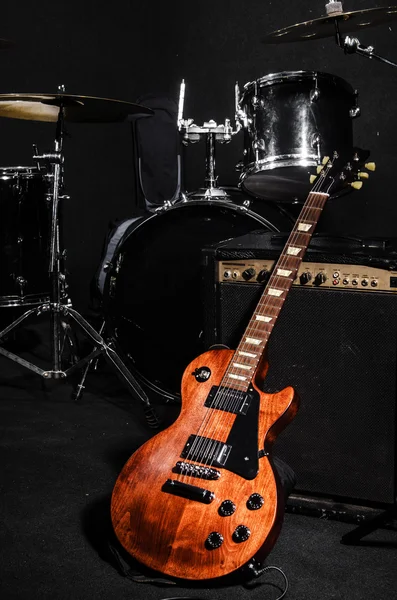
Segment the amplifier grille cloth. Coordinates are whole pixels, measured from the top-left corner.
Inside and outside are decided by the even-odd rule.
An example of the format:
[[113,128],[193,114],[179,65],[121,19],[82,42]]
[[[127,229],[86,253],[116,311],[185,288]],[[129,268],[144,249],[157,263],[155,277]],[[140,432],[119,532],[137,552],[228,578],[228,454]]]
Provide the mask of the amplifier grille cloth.
[[[345,497],[375,502],[393,503],[395,476],[397,294],[354,292],[335,290],[293,288],[286,301],[269,342],[269,357],[270,367],[265,384],[265,391],[276,391],[291,384],[301,396],[301,408],[294,420],[277,439],[274,453],[293,467],[298,477],[297,491]],[[220,283],[218,293],[215,321],[217,326],[211,328],[208,341],[236,347],[263,288],[252,284]]]

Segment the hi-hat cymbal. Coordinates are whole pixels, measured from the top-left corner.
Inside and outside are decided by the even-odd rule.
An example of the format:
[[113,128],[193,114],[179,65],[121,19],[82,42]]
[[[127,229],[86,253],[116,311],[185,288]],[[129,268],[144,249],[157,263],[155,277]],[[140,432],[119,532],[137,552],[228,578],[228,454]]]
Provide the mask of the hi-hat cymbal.
[[367,9],[359,11],[334,13],[323,17],[293,25],[273,32],[269,34],[262,39],[262,43],[275,43],[305,41],[327,37],[334,36],[336,32],[335,25],[335,21],[337,21],[340,33],[343,35],[350,32],[359,30],[389,22],[397,18],[397,6]]
[[118,100],[65,94],[27,94],[12,93],[8,94],[0,94],[0,117],[48,122],[57,122],[61,105],[64,111],[64,119],[69,122],[88,123],[123,122],[131,115],[152,115],[153,111],[149,108],[133,103]]

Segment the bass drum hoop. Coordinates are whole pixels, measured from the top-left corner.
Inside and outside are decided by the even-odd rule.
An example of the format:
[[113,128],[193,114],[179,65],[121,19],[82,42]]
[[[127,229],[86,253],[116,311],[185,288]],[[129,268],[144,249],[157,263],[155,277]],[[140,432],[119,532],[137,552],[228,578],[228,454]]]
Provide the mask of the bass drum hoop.
[[144,374],[134,363],[134,358],[121,346],[117,332],[117,315],[112,314],[113,310],[112,304],[113,286],[117,284],[117,279],[123,267],[122,263],[123,250],[130,239],[146,227],[148,223],[158,223],[163,215],[168,215],[176,211],[192,207],[205,207],[212,206],[246,216],[251,217],[253,221],[257,223],[257,228],[253,227],[250,231],[262,228],[277,233],[281,230],[263,216],[245,207],[224,200],[189,200],[176,203],[170,207],[162,207],[152,214],[143,217],[132,224],[125,237],[120,243],[108,268],[106,279],[104,283],[102,304],[107,330],[116,347],[119,354],[128,361],[128,367],[131,372],[144,387],[167,401],[180,403],[180,394],[168,389],[162,386],[162,382],[157,383]]

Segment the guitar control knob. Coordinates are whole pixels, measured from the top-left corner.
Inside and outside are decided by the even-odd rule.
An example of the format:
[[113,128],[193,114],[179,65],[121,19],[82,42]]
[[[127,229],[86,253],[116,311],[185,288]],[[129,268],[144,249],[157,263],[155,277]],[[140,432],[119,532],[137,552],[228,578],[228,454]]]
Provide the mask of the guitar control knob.
[[257,276],[257,280],[260,284],[261,283],[267,280],[269,275],[269,271],[265,269],[264,269],[260,271]]
[[248,509],[251,510],[257,510],[261,508],[263,506],[264,502],[264,498],[258,493],[253,493],[248,499],[246,504]]
[[301,285],[306,285],[312,278],[311,272],[305,271],[300,275],[300,281]]
[[232,515],[235,511],[236,509],[236,505],[230,500],[224,500],[219,507],[218,512],[221,516],[228,516]]
[[326,280],[327,278],[325,273],[323,272],[319,272],[316,276],[314,280],[315,285],[319,285],[323,284]]
[[242,276],[244,280],[249,280],[253,278],[256,274],[256,272],[254,268],[248,268],[242,272]]
[[251,533],[250,529],[247,526],[243,525],[239,525],[235,530],[232,535],[232,538],[234,542],[239,543],[246,541],[250,537]]
[[222,544],[224,540],[223,536],[218,532],[214,532],[216,531],[210,533],[206,540],[205,544],[206,548],[210,550],[219,548]]

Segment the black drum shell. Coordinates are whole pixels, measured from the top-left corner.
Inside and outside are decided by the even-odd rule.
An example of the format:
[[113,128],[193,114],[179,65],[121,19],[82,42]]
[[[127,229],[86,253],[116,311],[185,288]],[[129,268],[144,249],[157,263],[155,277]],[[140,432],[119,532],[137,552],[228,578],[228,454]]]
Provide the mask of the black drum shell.
[[35,167],[1,167],[0,172],[0,250],[1,254],[0,269],[0,306],[22,306],[39,303],[48,298],[50,285],[48,273],[49,266],[48,259],[50,224],[50,213],[47,200],[48,186],[47,177]]
[[245,116],[243,121],[244,141],[244,164],[240,179],[240,185],[245,192],[255,197],[280,201],[304,201],[310,189],[309,176],[316,171],[312,168],[325,156],[332,156],[335,151],[348,160],[353,154],[353,127],[352,120],[358,113],[356,91],[343,79],[334,75],[311,71],[297,71],[272,74],[245,85],[240,102],[240,108]]
[[[203,338],[205,307],[203,302],[202,259],[202,249],[223,240],[232,238],[253,231],[271,231],[288,230],[292,228],[293,218],[264,202],[260,203],[262,215],[231,202],[202,200],[194,201],[190,200],[136,221],[120,245],[108,268],[104,288],[103,305],[109,330],[121,354],[129,358],[133,371],[152,389],[169,398],[178,398],[182,373],[190,361],[205,350]],[[266,212],[274,217],[277,226],[264,216]]]

